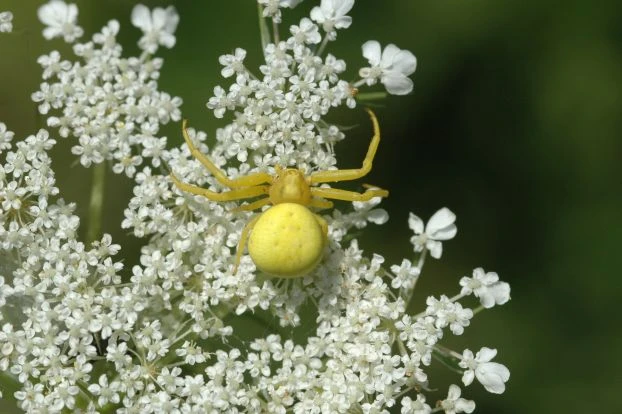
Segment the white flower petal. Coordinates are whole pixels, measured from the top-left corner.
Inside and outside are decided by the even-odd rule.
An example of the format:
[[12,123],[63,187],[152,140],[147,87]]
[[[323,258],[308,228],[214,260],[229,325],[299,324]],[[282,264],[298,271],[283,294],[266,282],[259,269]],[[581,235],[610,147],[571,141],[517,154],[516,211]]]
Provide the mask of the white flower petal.
[[482,287],[475,290],[474,293],[480,300],[480,302],[484,308],[488,309],[494,307],[495,303],[495,299],[493,295],[491,293],[490,289],[486,287]]
[[161,32],[160,37],[159,43],[164,46],[168,48],[173,48],[176,42],[176,37],[173,35],[169,33]]
[[461,394],[461,388],[454,384],[451,384],[449,388],[448,393],[447,399],[451,400],[455,400],[459,398]]
[[152,16],[152,22],[153,28],[159,30],[165,27],[165,26],[167,22],[167,17],[168,17],[167,13],[164,9],[157,7],[153,9]]
[[510,371],[504,365],[493,362],[487,362],[477,366],[475,373],[477,379],[485,388],[489,393],[502,394],[505,390],[505,382],[509,381]]
[[392,44],[388,44],[382,53],[381,62],[381,67],[384,69],[392,69],[393,64],[395,60],[396,55],[401,51],[396,45]]
[[409,217],[408,222],[409,228],[414,231],[415,234],[422,234],[424,230],[424,224],[423,222],[419,217],[412,213],[409,213]]
[[461,398],[455,403],[455,408],[456,412],[461,412],[470,413],[474,411],[475,407],[475,402],[471,400],[468,400]]
[[380,47],[380,43],[376,40],[369,40],[363,44],[362,48],[363,50],[363,56],[368,60],[371,65],[375,66],[380,64],[380,56],[382,56],[382,51]]
[[478,267],[473,270],[473,278],[477,280],[482,280],[485,276],[485,272],[483,268],[482,267]]
[[398,72],[390,71],[392,72],[385,72],[381,78],[381,81],[385,86],[388,92],[393,95],[405,95],[410,93],[413,89],[413,81],[409,78]]
[[426,246],[430,253],[430,254],[433,258],[438,259],[441,257],[442,253],[442,243],[438,241],[433,240],[429,240],[426,242]]
[[50,40],[57,36],[58,35],[58,31],[56,28],[50,27],[46,27],[43,31],[43,36],[46,40]]
[[439,240],[448,240],[454,237],[458,231],[454,223],[457,216],[447,208],[443,208],[439,210],[431,217],[426,226],[426,233],[432,238]]
[[283,7],[293,8],[295,7],[303,1],[301,0],[281,0],[280,5]]
[[382,209],[374,209],[369,212],[368,215],[367,220],[375,224],[379,225],[383,224],[387,222],[389,218],[389,216],[386,210]]
[[170,6],[165,9],[166,14],[166,18],[164,28],[165,31],[169,33],[174,33],[176,29],[179,22],[179,15],[176,10],[174,6]]
[[417,64],[416,58],[410,51],[406,50],[401,50],[394,56],[393,69],[401,73],[406,76],[408,76],[415,72]]
[[78,8],[76,4],[68,4],[67,6],[66,17],[67,21],[74,22],[77,20],[78,14]]
[[322,7],[316,6],[311,10],[310,14],[310,18],[315,21],[319,23],[323,23],[325,21],[324,14],[321,8]]
[[486,347],[482,347],[476,356],[476,361],[480,363],[488,362],[492,360],[497,354],[497,350]]
[[67,12],[67,5],[62,1],[54,0],[40,7],[37,12],[38,17],[40,21],[46,25],[55,25],[60,22],[62,23]]
[[137,4],[133,9],[131,15],[131,21],[134,26],[141,29],[144,33],[152,29],[151,12],[146,6],[142,4]]
[[489,288],[490,292],[494,299],[495,304],[500,305],[504,304],[510,300],[510,285],[505,282],[499,282]]
[[336,17],[344,16],[347,13],[353,8],[354,4],[354,0],[332,0],[332,8],[334,11]]
[[462,379],[462,381],[466,387],[467,386],[470,385],[473,381],[475,377],[475,372],[472,370],[468,370],[464,372]]
[[350,27],[350,26],[352,22],[352,18],[349,16],[343,16],[336,20],[335,26],[333,27],[337,28],[342,29]]

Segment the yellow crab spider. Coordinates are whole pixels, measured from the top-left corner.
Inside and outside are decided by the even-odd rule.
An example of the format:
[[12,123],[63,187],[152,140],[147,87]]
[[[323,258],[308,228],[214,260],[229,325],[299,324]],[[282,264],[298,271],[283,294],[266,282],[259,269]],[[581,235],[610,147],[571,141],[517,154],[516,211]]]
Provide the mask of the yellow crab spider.
[[389,191],[368,186],[366,191],[362,193],[333,188],[317,187],[316,184],[353,180],[363,177],[370,172],[380,139],[380,133],[377,118],[371,110],[367,109],[372,122],[374,133],[361,168],[353,169],[317,171],[306,176],[300,169],[275,167],[276,174],[272,175],[264,172],[258,172],[232,179],[227,177],[211,160],[194,146],[186,130],[187,120],[183,121],[182,130],[185,141],[192,155],[224,186],[228,187],[230,191],[216,192],[182,182],[171,172],[171,178],[178,189],[216,201],[231,201],[266,196],[236,208],[240,211],[250,211],[272,204],[270,208],[252,218],[242,231],[238,245],[233,273],[235,274],[247,242],[250,255],[257,268],[270,275],[285,278],[301,277],[315,268],[320,262],[327,239],[328,226],[324,219],[310,210],[310,208],[322,209],[331,208],[334,204],[326,199],[350,201],[367,201],[375,197],[387,197]]

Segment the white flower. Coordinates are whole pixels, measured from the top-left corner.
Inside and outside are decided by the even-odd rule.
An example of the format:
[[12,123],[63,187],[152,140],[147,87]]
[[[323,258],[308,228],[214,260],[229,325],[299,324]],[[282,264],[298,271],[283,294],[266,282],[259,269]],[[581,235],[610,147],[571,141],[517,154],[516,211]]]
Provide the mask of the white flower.
[[404,397],[401,401],[402,406],[401,411],[402,414],[427,414],[431,413],[431,407],[425,403],[426,400],[424,394],[417,394],[416,400],[414,401],[408,396]]
[[10,144],[14,136],[14,134],[12,131],[8,131],[5,124],[1,122],[0,123],[0,152],[1,152],[6,149],[10,149]]
[[101,408],[109,402],[116,404],[120,402],[120,397],[116,389],[116,385],[119,382],[114,382],[112,387],[109,385],[107,376],[102,374],[99,378],[98,383],[94,383],[88,386],[88,390],[94,395],[98,397],[97,403]]
[[469,326],[470,320],[473,316],[472,310],[468,308],[463,308],[461,304],[457,302],[452,302],[446,295],[441,295],[440,301],[432,296],[428,297],[426,301],[427,305],[426,314],[437,318],[435,324],[437,328],[444,328],[448,326],[454,335],[462,335],[465,327]]
[[317,6],[312,9],[310,15],[311,19],[321,24],[327,35],[330,40],[334,40],[336,37],[336,29],[348,28],[352,22],[352,18],[346,15],[352,8],[354,4],[354,0],[322,0],[320,6]]
[[11,32],[13,28],[12,24],[13,14],[9,11],[2,11],[4,12],[0,12],[0,33],[6,32],[5,33]]
[[74,4],[67,4],[61,0],[52,0],[38,9],[38,16],[40,21],[47,26],[43,31],[43,36],[48,40],[62,36],[66,42],[70,43],[83,34],[83,29],[76,24],[78,13],[78,7]]
[[365,220],[378,225],[381,225],[387,222],[389,218],[388,212],[382,208],[374,209],[374,207],[381,203],[382,199],[379,197],[375,197],[370,200],[365,202],[353,202],[353,206],[356,212],[360,213],[361,221],[355,222],[356,228],[362,228],[366,226]]
[[509,380],[510,374],[509,370],[504,365],[494,362],[489,362],[497,355],[497,350],[484,347],[473,357],[473,353],[468,349],[463,352],[462,361],[458,364],[465,369],[462,380],[465,385],[470,385],[475,377],[485,388],[489,393],[502,394],[505,390],[505,383]]
[[138,42],[139,47],[149,53],[155,53],[159,45],[169,48],[171,48],[175,45],[176,41],[174,34],[179,20],[179,16],[173,6],[170,6],[165,9],[157,7],[150,11],[145,5],[139,4],[133,8],[131,18],[132,24],[142,30],[144,35]]
[[365,81],[369,85],[373,85],[379,80],[386,88],[389,93],[395,95],[405,95],[411,92],[413,88],[413,82],[409,77],[416,69],[417,61],[415,56],[409,50],[403,50],[392,44],[387,45],[383,52],[378,41],[370,40],[362,45],[363,56],[367,58],[372,67],[365,67],[360,69],[359,74]]
[[290,32],[293,36],[288,40],[292,43],[301,45],[306,44],[318,44],[321,40],[321,36],[318,29],[318,26],[314,24],[311,20],[305,17],[301,19],[299,26],[293,25],[290,28]]
[[463,295],[473,294],[480,299],[481,304],[486,308],[491,308],[495,305],[501,305],[506,303],[510,298],[510,287],[508,283],[504,282],[500,282],[497,273],[493,272],[485,272],[483,268],[476,268],[473,272],[473,278],[463,277],[460,281],[460,285],[463,286],[461,293]]
[[452,384],[449,388],[447,399],[440,401],[440,408],[444,409],[446,414],[455,414],[464,412],[469,413],[473,412],[475,408],[475,404],[473,401],[464,399],[460,397],[461,393],[461,389],[456,385]]
[[409,228],[414,231],[415,235],[410,240],[414,247],[415,252],[420,252],[426,249],[430,250],[431,256],[437,259],[441,257],[442,253],[442,241],[450,240],[456,235],[457,229],[454,223],[456,218],[455,214],[446,208],[442,208],[435,213],[430,219],[424,229],[423,221],[411,212],[409,216]]
[[225,78],[230,77],[237,73],[244,74],[246,70],[244,66],[244,60],[246,56],[246,50],[240,48],[236,48],[233,55],[232,54],[222,55],[219,58],[219,63],[224,67],[221,71],[221,75]]
[[264,7],[263,12],[263,17],[271,17],[277,23],[281,23],[281,15],[280,8],[293,8],[297,6],[303,0],[258,0],[258,3]]
[[67,71],[71,69],[71,62],[67,61],[61,61],[61,57],[59,51],[53,51],[48,55],[43,55],[38,58],[37,61],[42,67],[43,69],[42,79],[47,79],[55,75],[57,75],[63,71]]
[[395,277],[391,282],[391,286],[395,289],[403,288],[404,289],[409,289],[413,286],[420,274],[420,269],[416,266],[412,266],[412,263],[407,259],[403,259],[403,260],[400,266],[392,265],[390,269],[394,273]]

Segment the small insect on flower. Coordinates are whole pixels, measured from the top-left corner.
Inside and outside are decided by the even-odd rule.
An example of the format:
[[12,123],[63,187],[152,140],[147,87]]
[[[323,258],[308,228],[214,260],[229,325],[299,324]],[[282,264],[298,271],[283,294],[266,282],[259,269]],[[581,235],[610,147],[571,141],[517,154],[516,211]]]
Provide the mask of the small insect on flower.
[[380,139],[380,133],[377,118],[371,110],[367,109],[373,125],[374,133],[361,168],[353,169],[316,171],[307,176],[300,169],[275,167],[276,175],[260,172],[230,179],[211,160],[194,146],[187,132],[185,119],[182,127],[184,139],[192,154],[219,182],[231,190],[219,193],[182,182],[171,172],[171,177],[174,183],[180,190],[205,197],[210,200],[223,202],[265,196],[237,208],[238,211],[250,211],[272,204],[270,208],[252,218],[243,230],[237,248],[236,259],[233,272],[236,271],[248,240],[249,253],[257,268],[266,273],[277,277],[290,278],[302,276],[313,270],[320,263],[327,240],[328,225],[324,219],[310,210],[331,208],[334,204],[326,199],[350,201],[367,201],[375,197],[387,197],[389,191],[371,187],[362,193],[333,188],[317,187],[316,184],[353,180],[363,177],[370,172]]

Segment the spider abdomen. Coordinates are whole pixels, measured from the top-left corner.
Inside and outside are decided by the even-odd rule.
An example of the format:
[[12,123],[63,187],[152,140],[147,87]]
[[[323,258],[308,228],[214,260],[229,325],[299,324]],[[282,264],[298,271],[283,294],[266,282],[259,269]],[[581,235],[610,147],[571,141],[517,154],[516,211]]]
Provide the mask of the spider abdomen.
[[320,262],[327,239],[327,224],[323,219],[304,206],[296,203],[280,203],[265,211],[255,224],[249,237],[249,253],[257,268],[271,275],[287,278],[300,276],[313,270]]

